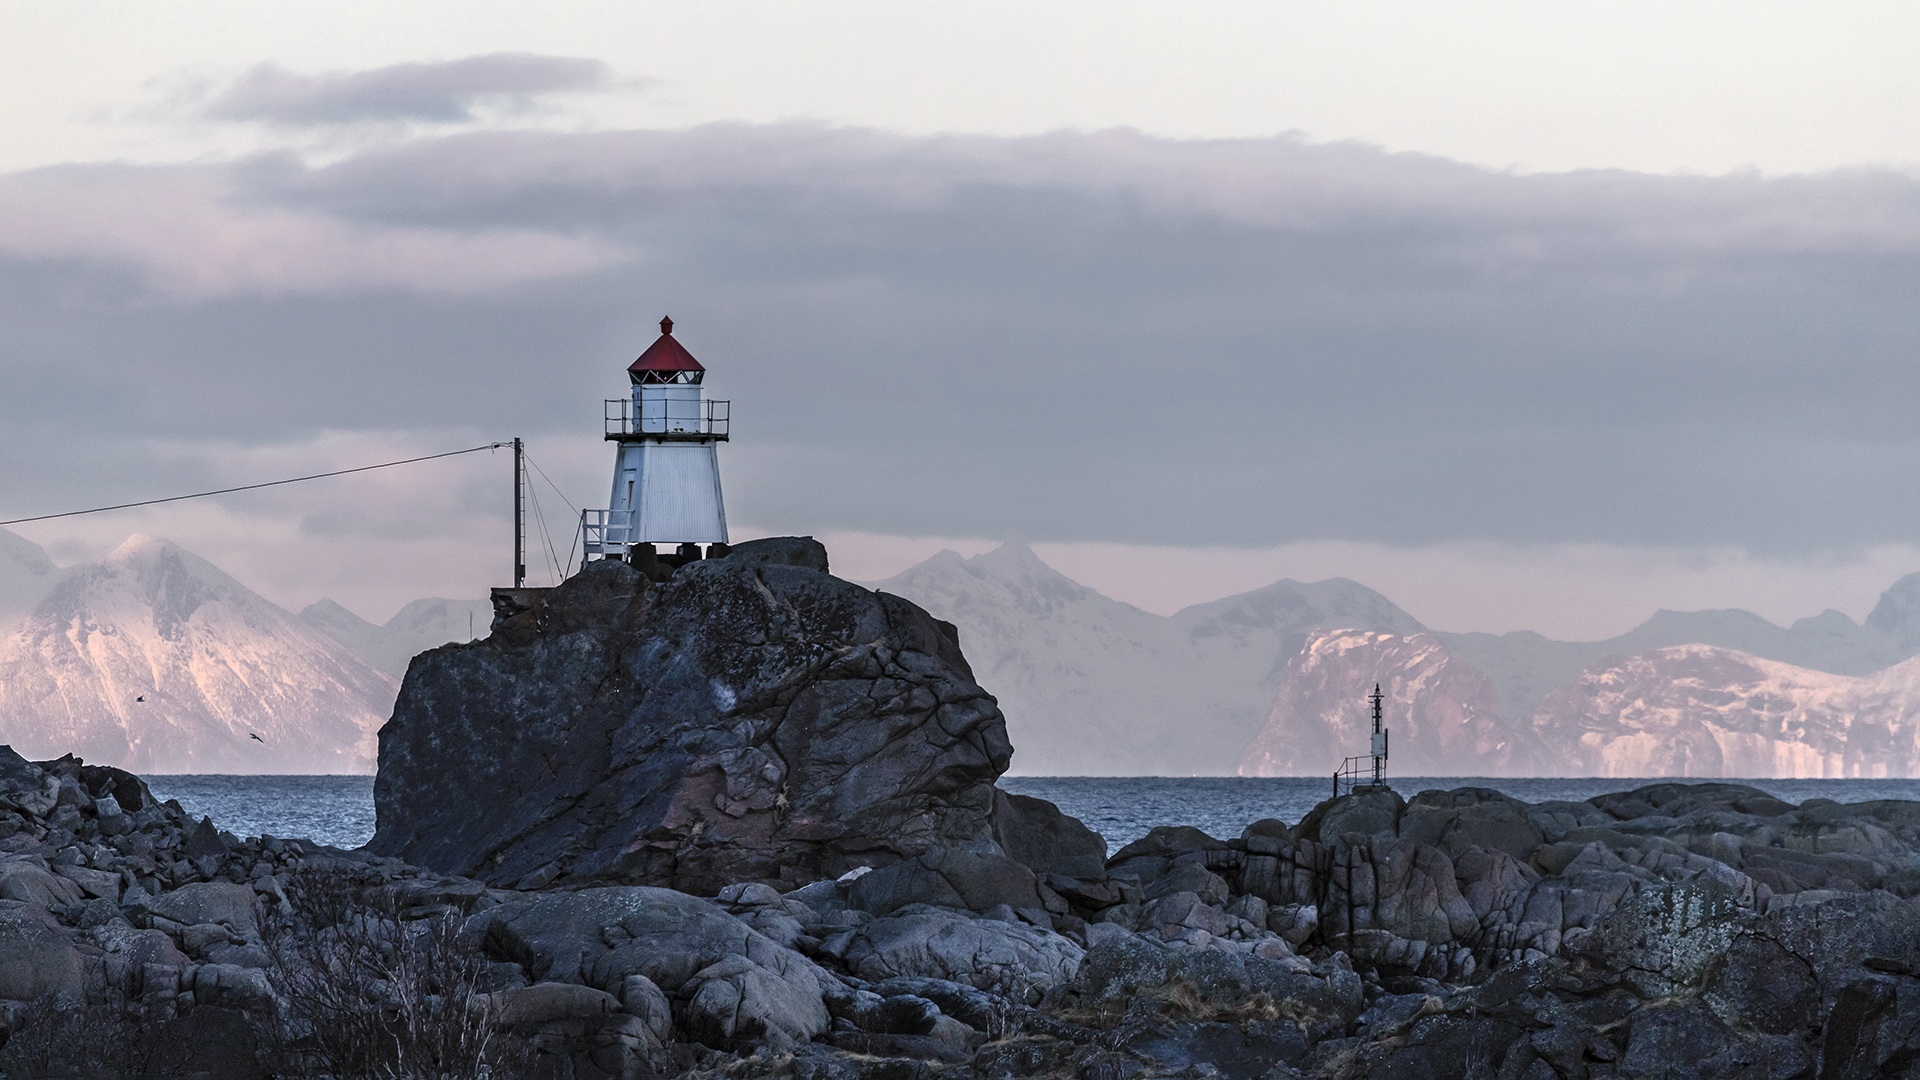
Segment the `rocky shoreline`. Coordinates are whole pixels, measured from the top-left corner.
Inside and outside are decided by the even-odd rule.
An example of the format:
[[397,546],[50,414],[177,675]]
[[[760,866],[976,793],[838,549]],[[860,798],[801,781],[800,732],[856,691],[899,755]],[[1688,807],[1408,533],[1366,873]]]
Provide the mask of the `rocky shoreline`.
[[1401,794],[1372,788],[1323,803],[1299,822],[1251,821],[1237,837],[1166,826],[1117,852],[1050,804],[997,789],[1010,752],[993,698],[973,682],[954,632],[908,603],[835,580],[806,542],[769,543],[655,583],[618,564],[598,564],[497,624],[489,638],[417,657],[382,743],[379,837],[363,851],[219,833],[116,769],[0,753],[0,1064],[22,1076],[794,1077],[806,1080],[1253,1078],[1871,1077],[1920,1073],[1920,802],[1788,804],[1741,785],[1668,783],[1579,802],[1523,803],[1486,788]]

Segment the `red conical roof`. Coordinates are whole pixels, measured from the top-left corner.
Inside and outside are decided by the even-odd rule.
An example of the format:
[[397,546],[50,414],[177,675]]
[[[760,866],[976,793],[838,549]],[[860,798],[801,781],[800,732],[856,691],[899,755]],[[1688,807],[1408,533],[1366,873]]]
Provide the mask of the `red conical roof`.
[[628,367],[630,373],[655,372],[704,371],[704,367],[672,336],[673,321],[669,318],[663,318],[660,322],[662,335]]

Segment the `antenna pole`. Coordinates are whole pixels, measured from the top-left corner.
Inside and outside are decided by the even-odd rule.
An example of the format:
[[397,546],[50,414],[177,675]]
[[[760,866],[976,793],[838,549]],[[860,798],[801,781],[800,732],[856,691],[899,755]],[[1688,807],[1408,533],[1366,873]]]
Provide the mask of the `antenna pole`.
[[523,587],[526,570],[524,560],[525,532],[523,488],[524,484],[524,453],[523,440],[516,436],[512,442],[514,453],[514,553],[513,586],[517,589]]
[[1375,690],[1371,696],[1372,708],[1372,759],[1373,784],[1377,786],[1381,783],[1382,765],[1385,752],[1385,742],[1382,736],[1383,706],[1383,696],[1380,686],[1377,682]]

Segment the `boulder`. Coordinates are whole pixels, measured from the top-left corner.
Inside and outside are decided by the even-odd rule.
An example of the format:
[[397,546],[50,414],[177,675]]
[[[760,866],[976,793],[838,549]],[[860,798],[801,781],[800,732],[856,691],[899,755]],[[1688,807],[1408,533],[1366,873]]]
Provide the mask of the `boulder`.
[[1208,858],[1232,852],[1230,845],[1190,826],[1156,826],[1145,836],[1123,847],[1106,861],[1106,870],[1111,876],[1131,878],[1143,883],[1150,882],[1165,874],[1176,861],[1184,857],[1191,861],[1197,858],[1204,867]]
[[658,986],[643,975],[627,975],[622,984],[619,999],[623,1011],[640,1018],[652,1043],[664,1045],[670,1036],[672,1023],[671,1006],[664,993]]
[[1142,893],[1143,899],[1151,901],[1161,897],[1183,892],[1195,894],[1205,903],[1218,907],[1227,906],[1231,895],[1231,888],[1225,879],[1207,869],[1204,860],[1195,853],[1175,859],[1165,873],[1147,883]]
[[1203,898],[1190,891],[1178,891],[1156,897],[1145,906],[1140,917],[1141,929],[1158,934],[1165,940],[1197,940],[1196,933],[1213,937],[1225,937],[1235,926],[1234,920],[1218,907],[1207,903]]
[[210,963],[188,969],[181,977],[182,989],[190,988],[201,1002],[242,1009],[269,1006],[277,999],[265,972],[259,969],[227,964]]
[[480,939],[490,956],[522,965],[537,981],[574,983],[598,989],[649,1014],[647,983],[684,1004],[688,1038],[724,1049],[760,1045],[781,1048],[809,1040],[827,1030],[830,1019],[823,997],[842,991],[835,978],[802,955],[759,934],[711,902],[664,889],[644,887],[603,887],[509,902],[472,916],[465,932]]
[[152,914],[186,926],[202,924],[217,924],[245,937],[257,937],[259,930],[259,901],[250,886],[224,882],[201,882],[186,885],[146,901],[146,909]]
[[829,573],[828,555],[825,546],[811,536],[762,538],[735,545],[721,559],[737,564],[794,566],[814,570],[823,574]]
[[1425,790],[1408,803],[1397,827],[1400,838],[1438,847],[1449,856],[1458,856],[1473,847],[1502,851],[1524,862],[1544,840],[1542,831],[1529,815],[1529,806],[1500,792],[1478,788],[1463,788],[1445,792]]
[[510,988],[488,995],[492,1021],[504,1024],[537,1024],[550,1021],[607,1014],[622,1009],[620,999],[602,990],[577,984],[545,982],[523,987]]
[[1349,969],[1334,967],[1321,977],[1299,970],[1300,958],[1268,958],[1252,951],[1161,942],[1143,934],[1107,933],[1092,942],[1066,990],[1088,1007],[1119,1003],[1170,1001],[1184,1014],[1204,1018],[1284,1001],[1289,1012],[1309,1025],[1328,1030],[1343,1028],[1360,1014],[1364,1004],[1361,980]]
[[1720,1071],[1711,1067],[1711,1059],[1727,1050],[1734,1039],[1733,1033],[1701,1004],[1690,1003],[1656,1004],[1636,1011],[1629,1020],[1627,1046],[1620,1063],[1627,1075],[1661,1079],[1713,1075]]
[[1192,826],[1156,826],[1140,839],[1125,845],[1108,860],[1109,866],[1122,864],[1140,857],[1172,858],[1190,852],[1227,850],[1232,846]]
[[415,658],[381,738],[373,851],[507,886],[649,883],[709,895],[740,881],[803,883],[910,858],[933,847],[992,847],[996,780],[1011,759],[1003,718],[992,697],[977,685],[949,630],[912,603],[831,577],[817,569],[752,558],[749,543],[725,558],[689,564],[659,585],[619,562],[593,562],[481,641],[446,646]]
[[228,845],[209,817],[204,816],[188,837],[182,851],[186,858],[193,860],[223,857],[229,853]]
[[806,934],[808,925],[819,923],[819,915],[804,903],[783,897],[768,886],[756,883],[748,883],[723,889],[716,901],[745,924],[783,946],[792,947]]
[[83,987],[83,965],[80,953],[66,932],[44,907],[16,900],[0,900],[0,1000],[27,1001],[54,995],[79,996]]
[[997,792],[993,816],[993,837],[1007,855],[1042,877],[1049,874],[1078,879],[1103,878],[1107,844],[1101,836],[1078,820],[1063,813],[1052,802],[1028,796]]
[[1166,1074],[1219,1076],[1229,1080],[1248,1080],[1273,1075],[1276,1066],[1284,1068],[1302,1063],[1310,1047],[1299,1027],[1289,1019],[1232,1023],[1180,1021],[1160,1021],[1131,1033],[1119,1043],[1120,1047],[1148,1058]]
[[[1443,1015],[1421,1018],[1404,1036],[1362,1048],[1357,1056],[1363,1064],[1349,1075],[1389,1078],[1421,1078],[1425,1080],[1470,1080],[1490,1076],[1511,1076],[1542,1080],[1558,1076],[1545,1063],[1537,1060],[1527,1038],[1527,1029],[1508,1019]],[[1515,1057],[1539,1066],[1539,1072],[1520,1067]],[[1316,1064],[1310,1057],[1306,1064],[1309,1070]]]
[[1002,905],[1017,911],[1033,913],[1036,922],[1049,923],[1033,872],[1013,859],[992,852],[958,851],[936,848],[913,858],[860,876],[850,884],[848,906],[880,916],[909,905],[923,904],[985,912]]
[[1071,940],[1049,930],[987,918],[974,918],[953,910],[917,904],[872,921],[831,944],[839,960],[863,980],[880,982],[898,977],[926,978],[967,985],[1024,1003],[1036,1003],[1045,992],[1072,979],[1085,951]]
[[901,996],[910,996],[931,1001],[945,1014],[986,1035],[996,1037],[1004,1033],[1011,1008],[1008,999],[965,983],[925,976],[895,976],[874,984],[874,993],[885,999]]
[[23,810],[37,817],[43,817],[52,811],[55,805],[58,787],[55,780],[50,787],[48,774],[39,766],[26,760],[8,745],[0,745],[0,784],[17,805]]
[[1735,938],[1752,919],[1752,912],[1725,888],[1709,881],[1644,890],[1606,915],[1570,949],[1600,967],[1620,972],[1636,993],[1645,998],[1668,997],[1696,988],[1722,964]]
[[113,872],[78,866],[63,866],[55,866],[55,873],[79,886],[85,895],[89,897],[117,901],[123,892],[123,882],[120,875]]
[[1363,787],[1350,794],[1319,803],[1294,830],[1298,838],[1315,840],[1329,846],[1350,833],[1362,836],[1396,835],[1402,814],[1408,806],[1403,798],[1390,788]]
[[47,909],[56,904],[74,903],[85,899],[84,891],[77,882],[52,873],[36,860],[19,859],[0,862],[0,899],[22,902]]
[[1725,959],[1710,976],[1702,1000],[1725,1024],[1776,1034],[1802,1036],[1820,1021],[1821,989],[1812,965],[1782,944],[1763,924],[1736,932],[1725,954]]
[[185,969],[190,963],[188,957],[179,950],[170,936],[159,930],[137,930],[121,920],[94,928],[89,935],[98,946],[110,955],[119,957],[131,968],[143,968],[147,965],[157,965],[176,970]]

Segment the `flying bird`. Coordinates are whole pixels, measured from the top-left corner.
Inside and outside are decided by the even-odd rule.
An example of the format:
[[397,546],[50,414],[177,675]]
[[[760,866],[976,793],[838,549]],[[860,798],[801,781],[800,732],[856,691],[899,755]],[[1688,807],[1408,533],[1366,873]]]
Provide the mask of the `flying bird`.
[[250,738],[256,741],[261,741],[264,745],[264,740],[256,733],[250,733]]

